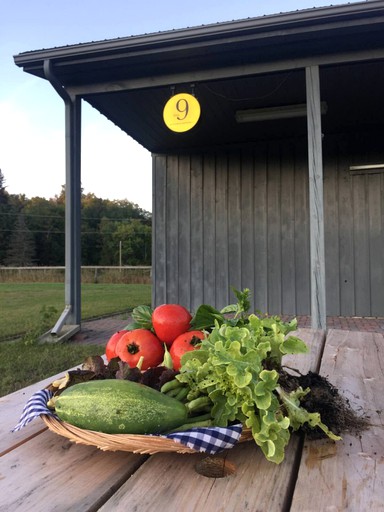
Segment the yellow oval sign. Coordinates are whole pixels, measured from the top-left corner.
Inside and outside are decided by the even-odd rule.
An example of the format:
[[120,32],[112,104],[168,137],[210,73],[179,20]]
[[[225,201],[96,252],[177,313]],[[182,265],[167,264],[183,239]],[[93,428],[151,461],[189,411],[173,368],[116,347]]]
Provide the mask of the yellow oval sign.
[[200,105],[197,99],[192,95],[185,93],[180,93],[171,97],[166,104],[163,111],[163,118],[166,125],[170,130],[177,132],[184,132],[193,128],[197,123],[199,119],[201,111]]

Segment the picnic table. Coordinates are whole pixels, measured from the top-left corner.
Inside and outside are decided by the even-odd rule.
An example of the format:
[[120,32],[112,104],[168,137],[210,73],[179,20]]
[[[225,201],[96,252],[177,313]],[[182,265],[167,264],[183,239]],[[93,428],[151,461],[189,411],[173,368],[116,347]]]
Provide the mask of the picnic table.
[[63,374],[48,379],[1,398],[0,455],[0,512],[33,511],[39,512],[56,511],[121,511],[151,512],[155,510],[173,512],[249,511],[272,512],[276,511],[309,512],[333,511],[372,512],[384,510],[384,442],[383,421],[384,395],[384,335],[377,333],[338,330],[318,331],[300,328],[297,333],[310,347],[310,354],[284,358],[284,363],[305,372],[309,370],[317,371],[328,378],[350,402],[354,409],[370,416],[370,428],[357,437],[344,433],[342,441],[320,440],[308,440],[296,434],[292,436],[284,461],[278,465],[267,461],[261,451],[253,441],[239,443],[234,448],[214,455],[233,470],[226,476],[213,478],[201,475],[195,468],[208,456],[203,453],[188,454],[162,453],[149,456],[127,452],[102,451],[95,447],[76,444],[48,430],[42,420],[38,418],[18,432],[10,432],[18,420],[24,404],[31,395]]

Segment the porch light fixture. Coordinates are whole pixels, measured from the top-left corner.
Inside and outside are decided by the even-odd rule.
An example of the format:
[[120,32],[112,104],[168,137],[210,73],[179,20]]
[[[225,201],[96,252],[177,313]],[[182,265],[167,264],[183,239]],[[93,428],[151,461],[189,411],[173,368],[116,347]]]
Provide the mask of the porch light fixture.
[[[306,116],[307,112],[307,105],[305,104],[299,104],[275,107],[243,110],[236,111],[235,116],[237,122],[240,123],[284,119],[300,117]],[[327,106],[326,102],[321,102],[321,114],[325,114],[327,111]]]
[[349,169],[351,175],[372,174],[384,173],[384,163],[379,164],[362,165],[354,166],[350,166]]

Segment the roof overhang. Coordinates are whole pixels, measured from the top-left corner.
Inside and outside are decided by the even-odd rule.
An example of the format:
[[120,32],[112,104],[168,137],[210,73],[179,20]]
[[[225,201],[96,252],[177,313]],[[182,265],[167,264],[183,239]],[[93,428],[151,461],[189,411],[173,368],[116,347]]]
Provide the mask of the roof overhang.
[[[384,0],[371,1],[299,11],[212,25],[27,52],[15,56],[15,63],[29,73],[46,79],[45,66],[47,60],[58,84],[70,94],[82,97],[123,130],[152,152],[165,152],[252,142],[261,138],[283,137],[293,133],[300,135],[306,128],[305,119],[292,119],[275,122],[271,120],[252,125],[236,123],[236,111],[305,103],[305,86],[304,71],[306,66],[321,65],[322,98],[328,105],[326,128],[333,131],[344,130],[356,125],[356,116],[362,116],[362,122],[374,128],[381,120],[374,105],[381,99],[383,86],[384,38]],[[176,134],[167,129],[163,122],[162,109],[173,92],[190,92],[192,86],[201,105],[203,115],[195,128],[183,134]],[[365,90],[364,96],[364,108],[359,98]],[[350,108],[360,110],[351,115]],[[355,100],[358,94],[360,103]]]

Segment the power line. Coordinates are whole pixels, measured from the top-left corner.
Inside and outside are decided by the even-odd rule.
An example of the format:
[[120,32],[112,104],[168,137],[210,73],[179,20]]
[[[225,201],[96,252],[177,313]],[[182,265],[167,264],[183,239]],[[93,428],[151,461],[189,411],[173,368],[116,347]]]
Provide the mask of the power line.
[[[130,221],[134,220],[141,221],[148,221],[148,219],[144,219],[136,217],[117,218],[103,217],[82,217],[81,220],[85,222],[89,220],[110,221]],[[65,220],[65,215],[45,215],[25,213],[23,212],[24,217],[43,218],[52,218],[56,219]],[[4,215],[18,217],[20,214],[20,212],[15,213],[5,212],[0,212],[0,215]]]
[[[65,231],[42,230],[30,230],[32,229],[20,230],[0,229],[0,232],[19,233],[38,233],[61,234],[65,234]],[[89,231],[81,231],[81,235],[115,235],[122,236],[127,234],[122,233],[118,233],[115,231],[111,232]],[[132,233],[128,233],[128,236],[145,235],[151,235],[147,232],[134,232]]]

